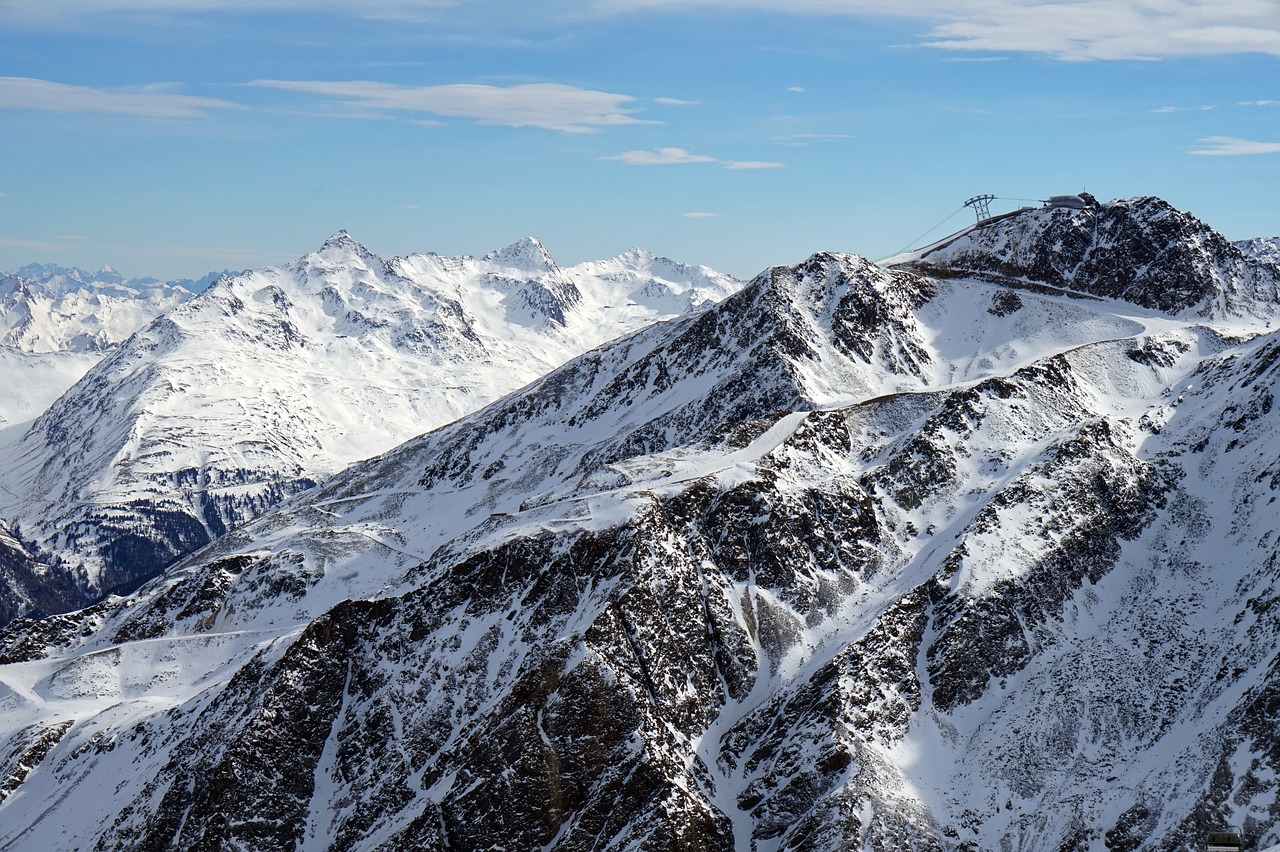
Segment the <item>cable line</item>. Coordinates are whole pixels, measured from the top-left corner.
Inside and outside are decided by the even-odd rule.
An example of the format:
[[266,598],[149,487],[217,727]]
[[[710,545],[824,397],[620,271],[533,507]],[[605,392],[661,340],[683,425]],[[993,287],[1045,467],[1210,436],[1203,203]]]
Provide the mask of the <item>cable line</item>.
[[943,219],[902,248],[890,255],[890,257],[903,253],[944,224],[965,208],[963,204]]

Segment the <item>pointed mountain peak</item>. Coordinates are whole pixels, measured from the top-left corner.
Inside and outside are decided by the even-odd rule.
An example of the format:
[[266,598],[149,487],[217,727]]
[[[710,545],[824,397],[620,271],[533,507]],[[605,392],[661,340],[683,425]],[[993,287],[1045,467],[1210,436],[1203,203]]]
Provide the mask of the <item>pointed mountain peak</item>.
[[308,255],[302,261],[304,265],[315,265],[317,259],[323,265],[331,265],[336,262],[360,260],[367,264],[381,264],[381,260],[366,247],[352,237],[346,230],[342,229],[330,236],[323,244],[319,250]]
[[642,248],[633,246],[619,255],[619,259],[636,260],[651,260],[657,257],[655,254]]
[[340,229],[325,240],[322,246],[322,250],[334,248],[364,248],[360,243],[350,236],[349,232],[344,229]]
[[527,236],[504,248],[486,254],[482,259],[489,262],[540,272],[555,270],[557,266],[540,241],[533,237]]

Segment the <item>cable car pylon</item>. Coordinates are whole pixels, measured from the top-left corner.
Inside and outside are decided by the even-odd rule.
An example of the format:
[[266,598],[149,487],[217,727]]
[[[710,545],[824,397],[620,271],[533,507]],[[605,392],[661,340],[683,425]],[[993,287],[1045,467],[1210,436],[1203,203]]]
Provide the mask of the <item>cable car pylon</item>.
[[991,217],[989,206],[992,200],[996,200],[997,197],[991,194],[976,195],[964,202],[964,206],[972,208],[975,213],[977,222],[980,223]]

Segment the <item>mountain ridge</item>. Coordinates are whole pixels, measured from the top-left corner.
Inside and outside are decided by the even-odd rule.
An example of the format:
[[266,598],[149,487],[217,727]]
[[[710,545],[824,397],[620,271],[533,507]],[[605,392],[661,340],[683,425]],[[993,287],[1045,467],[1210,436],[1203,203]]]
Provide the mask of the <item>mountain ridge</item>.
[[[587,271],[561,271],[531,237],[493,260],[416,255],[384,261],[341,230],[315,251],[288,265],[228,277],[141,329],[64,394],[12,444],[10,460],[0,465],[0,515],[19,524],[27,541],[92,595],[134,583],[284,498],[353,462],[457,417],[541,374],[570,356],[624,331],[681,312],[688,304],[721,297],[741,285],[732,278],[704,269],[671,282],[622,260],[599,262],[618,274],[610,278]],[[519,273],[507,260],[526,257],[533,246],[548,260],[531,273]],[[630,300],[629,289],[666,292],[668,299]]]
[[[932,276],[821,252],[796,265],[771,268],[716,305],[609,341],[474,412],[341,472],[216,540],[127,598],[0,630],[1,788],[24,791],[0,801],[0,842],[35,850],[66,835],[95,848],[513,848],[1038,850],[1187,848],[1208,828],[1237,823],[1259,848],[1280,841],[1274,659],[1280,647],[1277,441],[1269,418],[1280,383],[1280,336],[1254,299],[1238,315],[1186,306],[1175,314],[1086,292],[1088,280],[1038,290],[988,274]],[[119,786],[101,797],[97,777]]]

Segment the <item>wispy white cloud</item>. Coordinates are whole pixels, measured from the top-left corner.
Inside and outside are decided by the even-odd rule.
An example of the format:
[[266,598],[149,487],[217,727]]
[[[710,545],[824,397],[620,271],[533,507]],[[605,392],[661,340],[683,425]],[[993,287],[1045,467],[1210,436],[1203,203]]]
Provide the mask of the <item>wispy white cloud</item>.
[[698,105],[698,101],[687,100],[667,97],[654,98],[654,103],[670,106],[691,106]]
[[521,4],[500,0],[206,0],[2,0],[6,23],[62,25],[131,13],[174,16],[272,10],[322,11],[359,17],[431,23],[449,28],[463,21],[482,27],[489,44],[507,37],[493,27],[493,21],[530,20],[535,15],[543,22],[549,13],[566,20],[663,8],[708,7],[763,10],[792,14],[886,17],[919,21],[923,26],[922,44],[951,51],[1028,52],[1072,60],[1157,59],[1163,57],[1252,53],[1280,55],[1280,5],[1272,0],[909,0],[607,0],[565,0],[550,12],[536,4]]
[[618,161],[629,165],[640,166],[688,164],[695,163],[713,163],[719,160],[714,157],[693,153],[685,149],[676,147],[667,147],[654,150],[633,150],[617,155],[603,157],[599,159]]
[[806,92],[806,88],[799,86],[792,86],[787,89],[788,92],[801,94]]
[[694,153],[680,147],[665,147],[653,150],[633,150],[617,155],[603,157],[599,159],[616,161],[635,166],[678,165],[682,164],[717,163],[728,169],[767,169],[784,167],[783,163],[760,161],[730,161],[707,155]]
[[628,11],[665,6],[705,6],[758,9],[794,13],[906,18],[922,21],[930,27],[922,43],[933,48],[959,51],[1030,52],[1070,60],[1158,59],[1163,57],[1252,53],[1280,55],[1280,6],[1270,0],[913,0],[909,4],[896,0],[596,0],[599,7],[612,11]]
[[54,237],[47,239],[0,238],[0,246],[31,251],[56,251],[68,248],[63,237]]
[[682,214],[684,218],[720,218],[722,214],[711,212],[695,211],[693,212],[689,212]]
[[799,146],[807,145],[812,142],[826,142],[838,140],[852,139],[857,137],[849,134],[830,134],[808,133],[801,133],[774,137],[773,141],[780,144]]
[[1190,154],[1208,156],[1234,156],[1268,154],[1280,153],[1280,142],[1265,142],[1227,136],[1214,136],[1203,138],[1197,141],[1201,148],[1191,150]]
[[1251,107],[1263,107],[1280,106],[1280,100],[1257,100],[1253,101],[1238,102],[1238,106]]
[[1202,106],[1190,107],[1166,106],[1151,110],[1153,113],[1164,114],[1191,111],[1210,111],[1218,108],[1214,105],[1200,105]]
[[172,84],[157,84],[130,91],[110,90],[21,77],[0,77],[0,109],[20,109],[70,113],[87,113],[165,119],[205,117],[215,110],[237,108],[236,104],[223,100],[175,93]]
[[370,81],[325,82],[319,81],[255,80],[248,85],[337,98],[341,107],[390,112],[421,113],[474,120],[479,123],[515,127],[531,126],[571,133],[593,133],[604,127],[654,123],[634,117],[635,108],[627,106],[638,100],[633,96],[596,91],[555,83],[524,84],[507,87],[473,84],[461,84],[415,87]]

